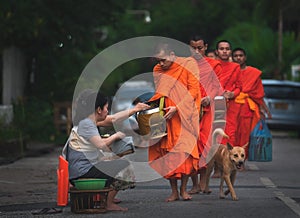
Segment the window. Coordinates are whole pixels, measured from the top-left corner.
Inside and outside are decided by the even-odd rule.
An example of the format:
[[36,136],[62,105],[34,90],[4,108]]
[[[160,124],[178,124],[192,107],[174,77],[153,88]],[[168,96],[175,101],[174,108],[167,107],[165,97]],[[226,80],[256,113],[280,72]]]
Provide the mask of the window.
[[300,87],[289,86],[275,85],[264,85],[265,97],[268,98],[283,99],[287,99],[300,100]]

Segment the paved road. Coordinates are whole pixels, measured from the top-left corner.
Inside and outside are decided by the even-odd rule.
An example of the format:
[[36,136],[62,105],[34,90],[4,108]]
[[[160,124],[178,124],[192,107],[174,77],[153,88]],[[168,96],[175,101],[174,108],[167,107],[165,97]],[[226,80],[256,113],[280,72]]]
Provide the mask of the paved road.
[[[299,173],[300,159],[300,140],[279,135],[274,134],[273,143],[273,162],[247,162],[247,170],[238,174],[237,180],[235,188],[240,201],[232,201],[229,196],[225,200],[218,199],[218,179],[212,179],[211,184],[212,194],[208,195],[204,195],[200,194],[194,195],[192,201],[179,201],[168,203],[163,201],[170,193],[169,186],[166,180],[160,178],[153,181],[142,182],[138,183],[135,189],[123,191],[117,196],[123,200],[121,205],[129,208],[129,211],[125,213],[119,212],[109,212],[100,215],[103,217],[179,217],[267,217],[275,218],[280,217],[300,217],[300,177]],[[56,207],[56,170],[61,147],[56,147],[51,153],[36,157],[28,157],[17,161],[12,164],[0,166],[0,217],[38,217],[31,214],[46,207]],[[44,216],[48,217],[85,217],[86,215],[74,214],[70,212],[70,206],[62,208],[62,213]],[[143,162],[146,156],[145,149],[138,149],[132,159]],[[92,214],[87,217],[99,217],[99,214]]]

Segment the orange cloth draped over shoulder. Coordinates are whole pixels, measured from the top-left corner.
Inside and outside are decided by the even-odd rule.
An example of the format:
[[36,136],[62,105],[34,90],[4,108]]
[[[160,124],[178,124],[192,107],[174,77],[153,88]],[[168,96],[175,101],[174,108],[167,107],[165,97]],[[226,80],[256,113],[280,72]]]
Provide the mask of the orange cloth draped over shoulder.
[[234,93],[234,97],[238,96],[240,92],[242,89],[242,84],[243,84],[241,80],[241,72],[239,64],[232,62],[228,62],[220,61],[222,68],[222,72],[219,76],[220,82],[224,90],[233,91]]
[[241,70],[243,86],[242,84],[242,91],[235,101],[241,105],[238,118],[238,124],[239,128],[238,128],[236,140],[236,144],[242,146],[249,142],[251,132],[256,124],[260,118],[259,109],[260,105],[262,105],[263,101],[264,93],[264,89],[262,84],[261,77],[262,72],[255,68],[248,65],[245,69]]
[[218,75],[221,75],[222,69],[220,62],[211,58],[205,57],[197,61],[199,69],[200,77],[200,89],[202,98],[208,96],[210,97],[210,105],[203,107],[202,105],[202,116],[200,122],[199,138],[198,143],[198,147],[200,155],[200,159],[199,166],[200,168],[206,165],[206,157],[208,153],[211,146],[211,139],[212,125],[214,118],[214,100],[213,102],[214,97],[218,95],[222,95],[223,89],[219,81]]
[[[223,89],[219,80],[219,75],[223,74],[222,73],[222,68],[220,62],[217,60],[212,59],[207,57],[205,57],[205,58],[198,61],[197,61],[199,69],[200,78],[201,96],[202,98],[208,96],[213,100],[215,96],[224,94],[223,93]],[[204,109],[208,109],[211,107],[209,106],[208,106]]]
[[[214,72],[217,77],[218,81],[218,86],[222,85],[220,83],[220,76],[222,73],[222,68],[221,64],[219,60],[217,60],[207,57],[205,57],[205,59],[210,65]],[[222,94],[222,92],[220,93],[216,93],[216,95],[218,95]],[[214,84],[215,87],[216,85],[217,84]],[[201,71],[200,74],[201,76]],[[216,90],[212,91],[213,92]]]
[[197,65],[194,59],[190,58],[177,57],[168,70],[164,70],[158,65],[155,66],[153,71],[154,81],[156,88],[156,94],[148,101],[154,101],[164,96],[165,100],[164,108],[171,106],[176,106],[177,111],[171,119],[167,120],[167,135],[154,144],[149,147],[149,158],[150,166],[158,172],[158,173],[166,178],[181,178],[182,173],[188,175],[199,169],[198,168],[199,155],[197,145],[197,141],[199,130],[199,118],[200,100],[201,96],[199,86],[199,73]]
[[223,138],[222,143],[222,144],[226,144],[226,142],[228,142],[234,146],[235,146],[236,139],[237,119],[239,111],[240,104],[236,103],[234,99],[239,95],[242,88],[241,74],[240,69],[240,65],[236,63],[232,62],[225,62],[220,60],[220,61],[222,68],[222,72],[220,76],[220,81],[224,90],[225,91],[229,91],[234,92],[234,98],[227,101],[226,123],[225,129],[225,133],[229,136],[228,140]]

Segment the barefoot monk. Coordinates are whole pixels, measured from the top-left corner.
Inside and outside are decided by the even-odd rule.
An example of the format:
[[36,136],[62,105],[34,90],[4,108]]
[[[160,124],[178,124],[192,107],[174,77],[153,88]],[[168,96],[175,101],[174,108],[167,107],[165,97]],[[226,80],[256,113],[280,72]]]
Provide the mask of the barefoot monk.
[[[167,135],[149,147],[149,165],[165,178],[169,180],[172,192],[170,196],[165,200],[168,202],[178,200],[180,196],[184,200],[190,200],[191,196],[187,193],[186,186],[190,175],[197,172],[199,157],[197,146],[197,141],[199,130],[199,111],[200,103],[199,74],[197,64],[193,58],[189,58],[177,57],[174,51],[170,49],[168,44],[161,44],[154,55],[158,63],[154,68],[153,72],[156,89],[156,93],[150,101],[157,100],[164,96],[164,117],[166,120]],[[179,192],[177,185],[177,180],[181,180]]]

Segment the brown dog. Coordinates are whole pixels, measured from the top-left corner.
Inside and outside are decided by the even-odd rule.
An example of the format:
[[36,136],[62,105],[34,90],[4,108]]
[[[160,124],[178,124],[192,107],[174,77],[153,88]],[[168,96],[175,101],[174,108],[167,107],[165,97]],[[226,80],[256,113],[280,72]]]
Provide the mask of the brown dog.
[[[219,196],[221,199],[225,198],[225,195],[231,194],[233,200],[238,200],[235,192],[233,186],[236,178],[236,174],[238,170],[242,169],[245,159],[245,148],[247,144],[242,147],[237,146],[233,147],[229,144],[225,145],[219,144],[217,143],[217,139],[218,135],[228,138],[228,137],[220,127],[214,130],[212,138],[212,147],[210,152],[211,158],[207,164],[206,177],[206,184],[205,188],[204,193],[210,193],[209,188],[209,181],[213,167],[214,167],[215,163],[221,174],[221,178],[219,190],[220,191]],[[228,190],[224,192],[223,187],[224,179],[227,185]]]

